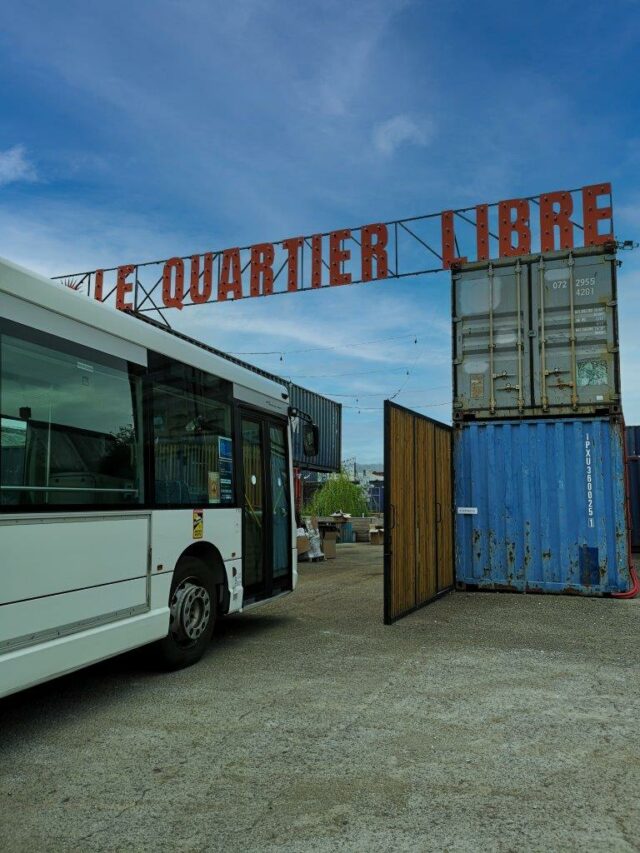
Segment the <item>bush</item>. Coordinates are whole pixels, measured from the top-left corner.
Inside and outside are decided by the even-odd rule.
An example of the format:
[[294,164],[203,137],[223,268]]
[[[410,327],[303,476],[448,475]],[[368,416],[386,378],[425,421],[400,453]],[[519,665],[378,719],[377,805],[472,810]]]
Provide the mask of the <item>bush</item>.
[[328,516],[339,510],[354,516],[367,515],[369,510],[367,501],[360,486],[351,482],[346,475],[342,473],[326,482],[313,496],[310,502],[303,510],[305,515]]

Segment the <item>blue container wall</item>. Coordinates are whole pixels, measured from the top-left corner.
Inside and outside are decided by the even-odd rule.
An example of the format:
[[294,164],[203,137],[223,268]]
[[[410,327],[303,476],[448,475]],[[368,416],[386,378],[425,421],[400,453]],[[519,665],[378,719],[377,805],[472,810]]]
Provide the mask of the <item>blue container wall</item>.
[[633,551],[640,551],[640,426],[628,426],[626,430],[627,452],[629,499],[631,522],[631,542]]
[[[629,589],[630,585],[625,503],[625,477],[622,426],[603,419],[562,420],[472,422],[454,431],[456,581],[481,588],[506,588],[519,591],[576,592],[590,596]],[[477,509],[477,514],[459,514],[460,508]]]

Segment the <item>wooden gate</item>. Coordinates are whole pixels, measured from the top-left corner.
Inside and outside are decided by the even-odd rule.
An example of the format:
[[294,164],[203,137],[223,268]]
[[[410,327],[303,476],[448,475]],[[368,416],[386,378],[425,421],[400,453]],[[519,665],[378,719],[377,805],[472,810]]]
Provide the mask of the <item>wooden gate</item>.
[[384,623],[389,624],[450,590],[454,584],[453,552],[452,428],[389,401],[385,401],[384,415],[385,483]]

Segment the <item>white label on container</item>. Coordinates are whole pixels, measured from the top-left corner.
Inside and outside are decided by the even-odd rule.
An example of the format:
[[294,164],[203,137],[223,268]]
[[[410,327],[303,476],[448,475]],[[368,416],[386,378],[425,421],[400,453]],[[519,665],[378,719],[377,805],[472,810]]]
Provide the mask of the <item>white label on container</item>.
[[478,507],[457,507],[457,513],[463,515],[478,515]]
[[592,445],[589,434],[586,432],[585,441],[585,457],[586,479],[586,495],[587,523],[589,528],[595,527],[594,511],[593,490],[592,455]]

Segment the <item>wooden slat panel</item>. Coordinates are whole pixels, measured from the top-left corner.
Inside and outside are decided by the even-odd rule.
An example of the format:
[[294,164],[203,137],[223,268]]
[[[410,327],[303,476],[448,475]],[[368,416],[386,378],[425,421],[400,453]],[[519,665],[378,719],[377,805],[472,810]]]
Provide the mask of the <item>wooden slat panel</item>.
[[453,584],[451,429],[411,411],[385,402],[385,499],[385,621],[390,622],[430,601]]
[[416,530],[417,548],[416,585],[416,606],[426,602],[437,595],[436,525],[435,488],[435,463],[434,458],[436,425],[422,418],[415,418],[416,440],[416,451],[414,480],[416,496]]
[[392,437],[390,447],[391,458],[390,499],[394,507],[395,525],[391,533],[391,611],[389,615],[394,618],[415,606],[415,533],[413,481],[414,459],[414,419],[410,414],[392,407],[390,421]]
[[452,586],[454,577],[453,556],[453,526],[452,503],[451,434],[450,430],[436,429],[436,499],[440,505],[438,531],[438,592]]

